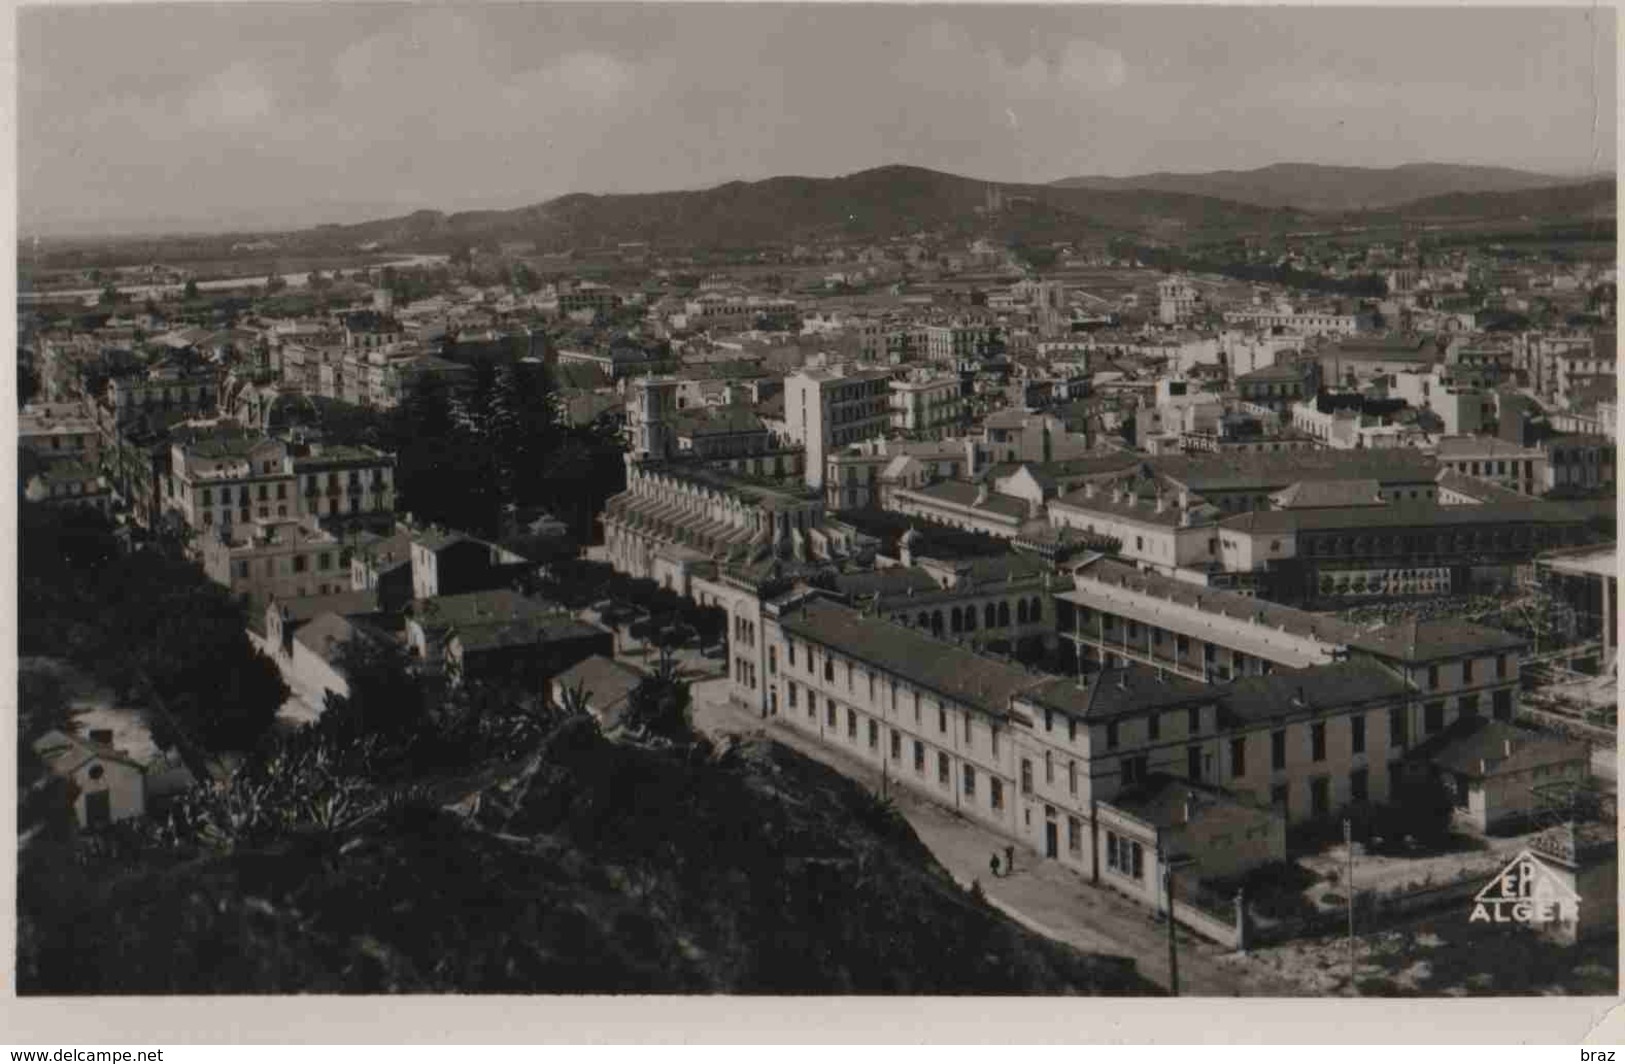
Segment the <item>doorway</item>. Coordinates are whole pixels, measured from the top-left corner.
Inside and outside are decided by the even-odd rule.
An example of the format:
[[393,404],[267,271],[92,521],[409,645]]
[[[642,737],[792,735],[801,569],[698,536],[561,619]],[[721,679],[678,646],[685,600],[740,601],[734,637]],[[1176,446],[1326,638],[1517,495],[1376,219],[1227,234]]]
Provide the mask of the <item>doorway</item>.
[[86,793],[85,798],[86,824],[90,829],[105,826],[112,823],[110,792],[105,790]]
[[1058,857],[1058,824],[1052,820],[1045,823],[1045,852],[1047,858],[1054,859]]

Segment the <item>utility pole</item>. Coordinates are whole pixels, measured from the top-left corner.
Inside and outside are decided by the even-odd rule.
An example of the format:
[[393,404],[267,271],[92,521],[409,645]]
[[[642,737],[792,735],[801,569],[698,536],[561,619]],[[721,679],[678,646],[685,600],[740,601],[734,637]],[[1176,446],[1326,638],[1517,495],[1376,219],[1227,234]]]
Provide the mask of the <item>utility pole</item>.
[[1167,900],[1168,943],[1170,971],[1170,994],[1176,998],[1179,994],[1179,985],[1175,909],[1175,869],[1193,862],[1189,856],[1177,856],[1169,854],[1163,857]]
[[1346,879],[1348,934],[1349,991],[1353,994],[1356,974],[1356,951],[1354,905],[1355,890],[1354,877],[1354,857],[1351,819],[1346,817],[1343,821],[1344,835],[1347,854],[1347,874]]
[[1170,862],[1165,864],[1165,874],[1168,902],[1167,922],[1168,926],[1168,942],[1170,973],[1170,994],[1174,997],[1179,996],[1178,966],[1177,959],[1176,924],[1174,909],[1174,865]]

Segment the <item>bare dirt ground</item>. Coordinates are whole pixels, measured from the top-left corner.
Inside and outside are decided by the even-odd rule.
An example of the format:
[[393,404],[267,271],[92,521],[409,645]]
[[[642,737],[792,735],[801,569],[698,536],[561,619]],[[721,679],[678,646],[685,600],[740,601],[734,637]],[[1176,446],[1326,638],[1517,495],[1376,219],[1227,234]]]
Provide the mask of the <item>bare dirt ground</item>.
[[[1383,893],[1435,886],[1478,875],[1488,879],[1528,845],[1537,832],[1522,835],[1462,840],[1473,847],[1447,853],[1422,856],[1396,856],[1367,854],[1359,843],[1355,843],[1354,882],[1356,890]],[[1298,864],[1314,873],[1318,881],[1305,891],[1307,898],[1325,908],[1320,899],[1329,892],[1347,896],[1348,851],[1344,845],[1338,844],[1318,853],[1299,858]]]
[[[1617,946],[1612,938],[1567,947],[1544,939],[1521,925],[1490,925],[1469,922],[1470,909],[1464,904],[1459,911],[1432,913],[1377,932],[1362,933],[1356,925],[1353,984],[1359,996],[1439,996],[1614,994],[1617,983]],[[1254,951],[1248,959],[1280,977],[1305,988],[1305,993],[1351,996],[1348,937],[1327,935]]]

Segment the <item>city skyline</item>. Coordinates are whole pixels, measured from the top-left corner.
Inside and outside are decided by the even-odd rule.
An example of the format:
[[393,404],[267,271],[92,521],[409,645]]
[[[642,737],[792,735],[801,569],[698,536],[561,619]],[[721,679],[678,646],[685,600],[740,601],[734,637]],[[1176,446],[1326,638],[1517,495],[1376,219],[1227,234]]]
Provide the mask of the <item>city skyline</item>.
[[19,14],[19,231],[25,235],[301,227],[409,213],[521,207],[573,192],[653,192],[788,175],[828,177],[892,163],[921,166],[991,181],[1041,183],[1073,176],[1248,169],[1286,162],[1383,167],[1420,162],[1496,165],[1562,175],[1611,172],[1616,162],[1612,9],[1482,10],[735,6],[700,5],[426,6],[231,5],[29,8]]

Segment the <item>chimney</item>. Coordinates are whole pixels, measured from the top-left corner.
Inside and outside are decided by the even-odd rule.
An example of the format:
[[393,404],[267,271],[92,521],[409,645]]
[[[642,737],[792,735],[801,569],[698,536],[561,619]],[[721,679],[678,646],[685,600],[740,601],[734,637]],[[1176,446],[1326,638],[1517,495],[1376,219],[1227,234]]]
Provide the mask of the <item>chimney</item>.
[[1509,738],[1504,741],[1504,756],[1510,758],[1513,753],[1513,741]]
[[1085,498],[1092,499],[1096,496],[1097,486],[1094,481],[1087,481],[1084,485],[1084,490]]
[[1191,792],[1187,791],[1184,798],[1184,822],[1188,824],[1192,819],[1195,808],[1194,796]]

